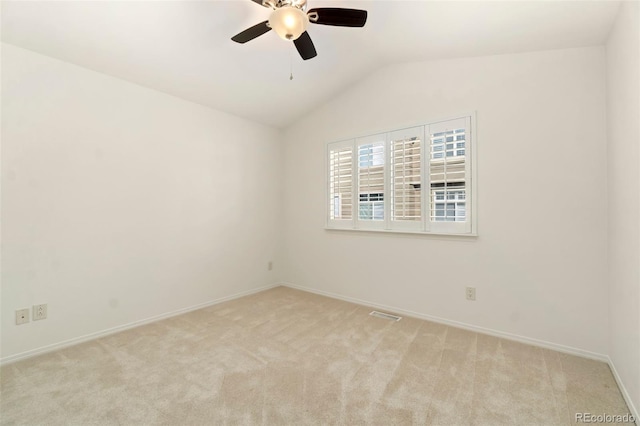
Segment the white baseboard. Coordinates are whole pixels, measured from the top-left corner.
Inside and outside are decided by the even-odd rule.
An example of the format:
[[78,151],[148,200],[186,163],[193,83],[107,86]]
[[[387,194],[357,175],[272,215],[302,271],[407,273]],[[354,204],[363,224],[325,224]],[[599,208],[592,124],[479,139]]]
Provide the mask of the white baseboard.
[[71,346],[88,341],[93,340],[123,331],[140,326],[172,317],[214,305],[267,290],[281,285],[279,284],[273,284],[241,292],[228,296],[216,299],[174,311],[158,315],[152,317],[107,329],[38,348],[5,357],[0,359],[0,365],[3,365],[25,359]]
[[367,306],[389,312],[426,320],[472,331],[493,336],[569,354],[604,362],[608,364],[630,411],[636,420],[636,425],[640,425],[638,412],[619,375],[613,362],[608,355],[600,354],[580,349],[532,338],[492,329],[477,326],[469,324],[406,310],[391,306],[384,305],[331,292],[324,291],[296,285],[291,283],[284,282],[280,285],[287,287],[332,298]]
[[609,357],[605,355],[541,340],[483,327],[411,311],[395,307],[346,296],[340,294],[318,290],[289,283],[284,282],[280,285],[287,287],[346,301],[407,316],[430,321],[484,334],[554,350],[556,351],[604,362],[609,362]]
[[638,410],[630,396],[621,378],[618,373],[612,360],[607,356],[608,363],[614,377],[629,409],[632,415],[634,416],[636,425],[640,425],[640,418]]
[[5,357],[0,359],[0,365],[7,364],[103,337],[133,328],[186,313],[281,286],[287,287],[336,299],[421,319],[523,343],[554,350],[565,353],[605,362],[608,364],[631,413],[635,417],[637,425],[640,417],[637,409],[626,389],[623,382],[618,373],[613,362],[609,356],[541,340],[518,335],[424,314],[334,293],[305,287],[283,282],[245,291],[192,306],[108,329],[38,348]]

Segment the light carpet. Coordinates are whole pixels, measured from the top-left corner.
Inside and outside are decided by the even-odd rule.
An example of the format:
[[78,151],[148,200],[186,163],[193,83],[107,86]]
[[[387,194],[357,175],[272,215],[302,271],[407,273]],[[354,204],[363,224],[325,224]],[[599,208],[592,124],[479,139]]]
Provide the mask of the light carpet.
[[409,317],[396,322],[369,316],[370,308],[288,288],[281,287],[165,320],[1,367],[0,420],[1,425],[140,425],[144,424],[191,425],[325,425],[565,425],[575,423],[575,413],[623,415],[629,412],[607,364]]

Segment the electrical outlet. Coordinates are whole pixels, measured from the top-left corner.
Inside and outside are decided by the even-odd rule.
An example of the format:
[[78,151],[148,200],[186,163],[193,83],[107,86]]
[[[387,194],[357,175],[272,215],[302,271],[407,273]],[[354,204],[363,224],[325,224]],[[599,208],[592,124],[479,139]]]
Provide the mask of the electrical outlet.
[[34,321],[38,320],[42,320],[47,318],[47,304],[41,304],[37,305],[33,305],[33,319]]
[[476,288],[474,287],[466,287],[466,299],[471,301],[475,301],[476,299]]
[[29,322],[29,309],[28,308],[24,309],[16,310],[16,325],[24,324]]
[[268,263],[268,269],[269,271],[273,270],[273,263],[274,262],[270,261]]

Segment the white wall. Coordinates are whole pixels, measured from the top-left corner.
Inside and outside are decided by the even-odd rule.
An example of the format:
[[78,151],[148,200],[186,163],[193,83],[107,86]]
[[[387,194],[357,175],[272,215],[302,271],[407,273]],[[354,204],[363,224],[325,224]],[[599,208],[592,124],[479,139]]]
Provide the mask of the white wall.
[[[2,356],[5,360],[21,353],[279,282],[277,267],[278,224],[281,205],[281,136],[279,131],[9,45],[2,44]],[[48,303],[49,319],[15,326],[14,310],[38,303]],[[276,270],[267,272],[267,261],[276,260]]]
[[606,47],[607,60],[608,150],[608,171],[609,237],[608,241],[610,297],[609,301],[610,321],[610,343],[609,354],[637,413],[640,408],[640,171],[640,29],[639,20],[640,8],[638,2],[623,2]]
[[[283,280],[296,285],[601,354],[609,353],[631,399],[640,407],[640,196],[638,3],[624,3],[606,48],[589,48],[395,65],[377,71],[285,132],[285,180],[283,205],[279,131],[6,44],[2,44],[2,358],[197,305]],[[456,238],[325,231],[325,142],[416,124],[472,110],[478,111],[479,238]],[[20,326],[14,325],[14,310],[37,303],[49,303],[49,319]],[[463,288],[469,284],[478,287],[478,301],[465,302]],[[276,271],[266,271],[268,260],[276,260]]]
[[[402,64],[381,69],[285,131],[285,280],[299,286],[553,343],[599,354],[607,354],[608,317],[606,275],[606,132],[604,48],[596,47],[521,54]],[[325,143],[332,141],[426,122],[430,119],[472,111],[477,110],[478,176],[478,238],[390,235],[325,230]],[[464,286],[477,286],[477,302],[465,301]]]

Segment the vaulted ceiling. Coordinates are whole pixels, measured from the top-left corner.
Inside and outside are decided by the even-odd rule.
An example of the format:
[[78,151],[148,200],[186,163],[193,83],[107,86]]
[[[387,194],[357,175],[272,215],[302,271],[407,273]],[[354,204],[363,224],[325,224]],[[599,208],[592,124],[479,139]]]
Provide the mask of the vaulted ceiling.
[[[222,1],[2,1],[2,41],[275,127],[285,127],[377,69],[393,63],[599,45],[605,41],[620,4],[614,1],[412,1],[308,0],[309,8],[326,7],[347,7],[369,10],[367,25],[361,29],[311,25],[309,31],[318,52],[318,57],[302,62],[291,42],[282,41],[273,31],[241,46],[229,39],[244,29],[268,18],[269,10],[249,0]],[[294,79],[289,79],[292,67]]]

